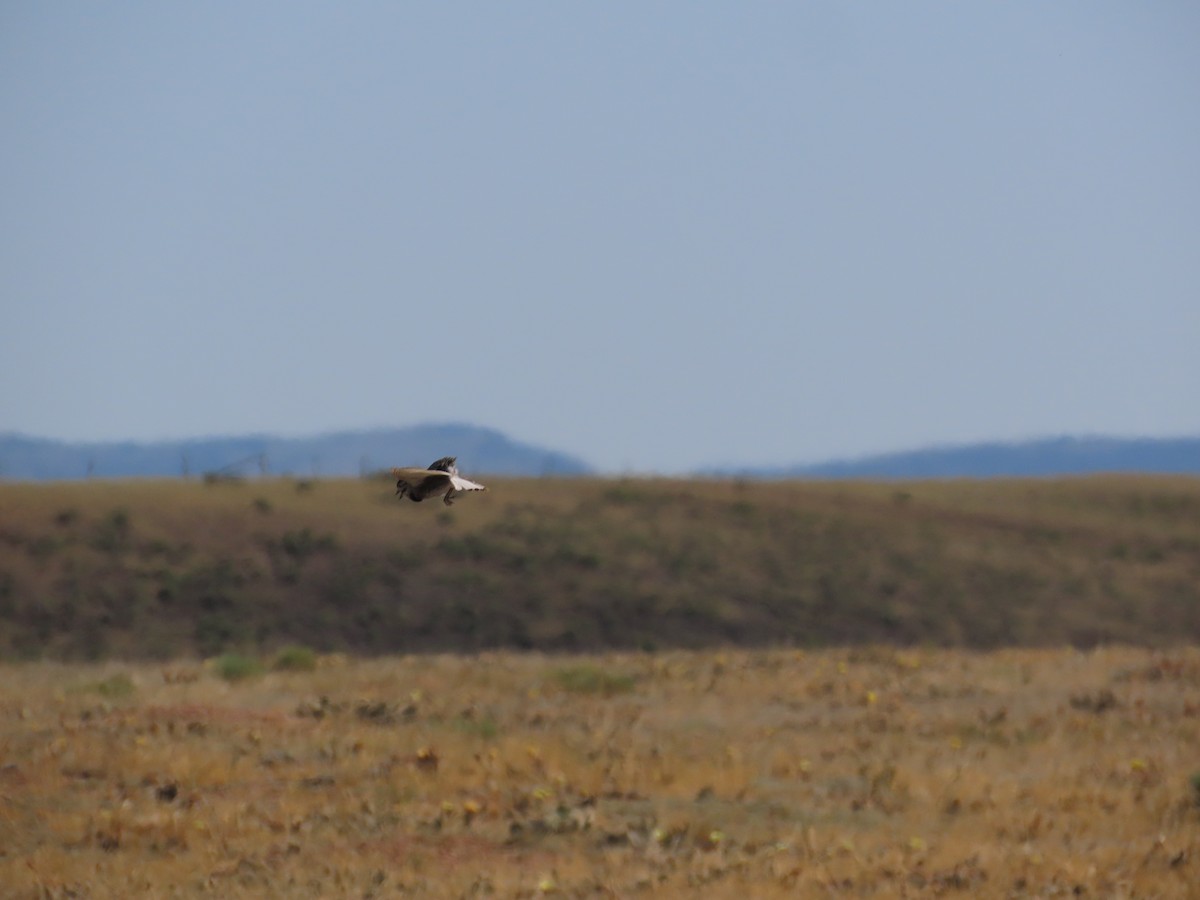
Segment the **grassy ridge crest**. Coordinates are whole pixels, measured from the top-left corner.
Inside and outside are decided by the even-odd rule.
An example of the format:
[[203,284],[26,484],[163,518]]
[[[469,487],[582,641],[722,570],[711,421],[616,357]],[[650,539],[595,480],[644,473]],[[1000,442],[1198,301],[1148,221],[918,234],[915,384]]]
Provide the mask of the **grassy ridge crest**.
[[206,484],[184,481],[0,484],[0,659],[149,659],[234,652],[269,653],[290,645],[367,654],[508,648],[559,651],[785,644],[803,646],[881,642],[973,647],[1121,643],[1159,645],[1200,640],[1200,479],[1115,476],[1074,479],[885,483],[552,479],[508,479],[452,508],[396,502],[387,481],[285,479]]

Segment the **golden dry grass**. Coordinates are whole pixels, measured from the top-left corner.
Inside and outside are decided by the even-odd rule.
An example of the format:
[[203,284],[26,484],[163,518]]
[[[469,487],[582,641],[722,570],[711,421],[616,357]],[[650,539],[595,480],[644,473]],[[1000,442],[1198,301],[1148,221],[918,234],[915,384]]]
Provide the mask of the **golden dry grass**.
[[228,683],[209,665],[13,665],[0,668],[0,885],[6,897],[702,896],[706,897],[949,896],[1189,897],[1200,883],[1200,808],[1193,774],[1200,770],[1200,649],[1009,650],[984,653],[867,647],[828,651],[750,650],[561,657],[511,654],[416,656],[361,661],[324,656],[313,671],[277,671]]

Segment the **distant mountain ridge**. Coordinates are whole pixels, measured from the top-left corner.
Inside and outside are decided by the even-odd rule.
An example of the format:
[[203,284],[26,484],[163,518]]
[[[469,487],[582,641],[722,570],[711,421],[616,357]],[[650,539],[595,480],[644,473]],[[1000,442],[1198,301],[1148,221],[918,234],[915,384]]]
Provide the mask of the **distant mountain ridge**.
[[[458,455],[465,472],[486,475],[535,476],[585,476],[599,473],[578,457],[512,440],[496,430],[462,424],[429,424],[395,428],[334,432],[310,437],[288,438],[266,435],[218,437],[154,442],[99,442],[75,443],[0,433],[0,480],[67,480],[87,478],[164,477],[219,475],[291,475],[303,477],[343,477],[363,474],[397,465],[425,464],[447,454]],[[702,477],[872,479],[1045,477],[1109,473],[1200,474],[1200,438],[1128,438],[1066,436],[1017,442],[987,442],[926,448],[811,464],[784,466],[722,466],[692,473]]]
[[0,480],[67,480],[84,478],[157,477],[202,476],[206,474],[239,475],[353,476],[393,466],[423,465],[444,455],[457,455],[464,470],[474,474],[513,475],[584,475],[593,472],[587,463],[569,455],[513,440],[492,429],[460,424],[429,424],[397,428],[334,432],[311,437],[287,438],[265,435],[218,437],[152,442],[105,442],[73,443],[9,434],[0,436]]
[[761,478],[874,478],[897,479],[1016,477],[1046,477],[1105,473],[1200,474],[1200,438],[1127,438],[1062,436],[1016,442],[987,442],[950,446],[939,446],[807,465],[747,468],[724,468],[708,474]]

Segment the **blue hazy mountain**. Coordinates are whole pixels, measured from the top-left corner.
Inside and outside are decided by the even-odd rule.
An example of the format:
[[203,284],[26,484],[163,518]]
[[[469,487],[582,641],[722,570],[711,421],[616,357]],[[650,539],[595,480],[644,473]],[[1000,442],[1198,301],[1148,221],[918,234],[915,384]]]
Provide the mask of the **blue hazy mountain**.
[[[596,474],[586,462],[566,454],[512,440],[495,430],[459,424],[433,424],[400,428],[337,432],[302,439],[257,435],[151,442],[70,443],[17,435],[0,435],[0,478],[11,480],[75,479],[89,477],[159,477],[261,474],[330,477],[359,475],[396,465],[422,465],[447,454],[459,455],[464,472],[523,476]],[[702,475],[760,478],[883,478],[894,479],[1058,476],[1107,472],[1200,474],[1200,438],[1145,438],[1061,437],[1012,443],[994,442],[935,447],[804,465],[769,467],[722,466],[703,471]]]
[[1019,442],[993,442],[935,447],[806,465],[753,468],[725,467],[710,474],[768,478],[877,478],[896,479],[1063,476],[1101,473],[1200,474],[1200,438],[1164,438],[1056,437]]
[[457,455],[464,471],[474,474],[525,475],[584,475],[593,471],[587,463],[566,454],[512,440],[495,430],[459,424],[432,424],[399,428],[338,432],[311,437],[291,438],[257,435],[140,443],[130,442],[70,443],[17,435],[0,435],[0,478],[11,480],[200,476],[211,474],[238,476],[267,474],[312,477],[355,476],[394,466],[422,465],[446,455]]

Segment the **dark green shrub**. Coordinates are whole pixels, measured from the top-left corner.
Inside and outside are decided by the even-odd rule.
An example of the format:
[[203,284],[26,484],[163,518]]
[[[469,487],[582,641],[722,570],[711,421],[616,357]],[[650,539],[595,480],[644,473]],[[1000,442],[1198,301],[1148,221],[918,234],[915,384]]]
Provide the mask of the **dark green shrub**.
[[336,550],[336,539],[331,535],[316,536],[308,527],[299,530],[284,533],[280,540],[280,546],[284,553],[296,560],[304,560],[318,552]]
[[92,536],[91,545],[94,549],[111,554],[117,554],[128,548],[131,526],[128,512],[121,507],[110,512],[108,516],[97,525]]
[[226,612],[212,612],[200,616],[196,624],[193,636],[197,650],[204,656],[210,656],[221,652],[232,645],[238,644],[244,635],[244,629],[237,619]]

